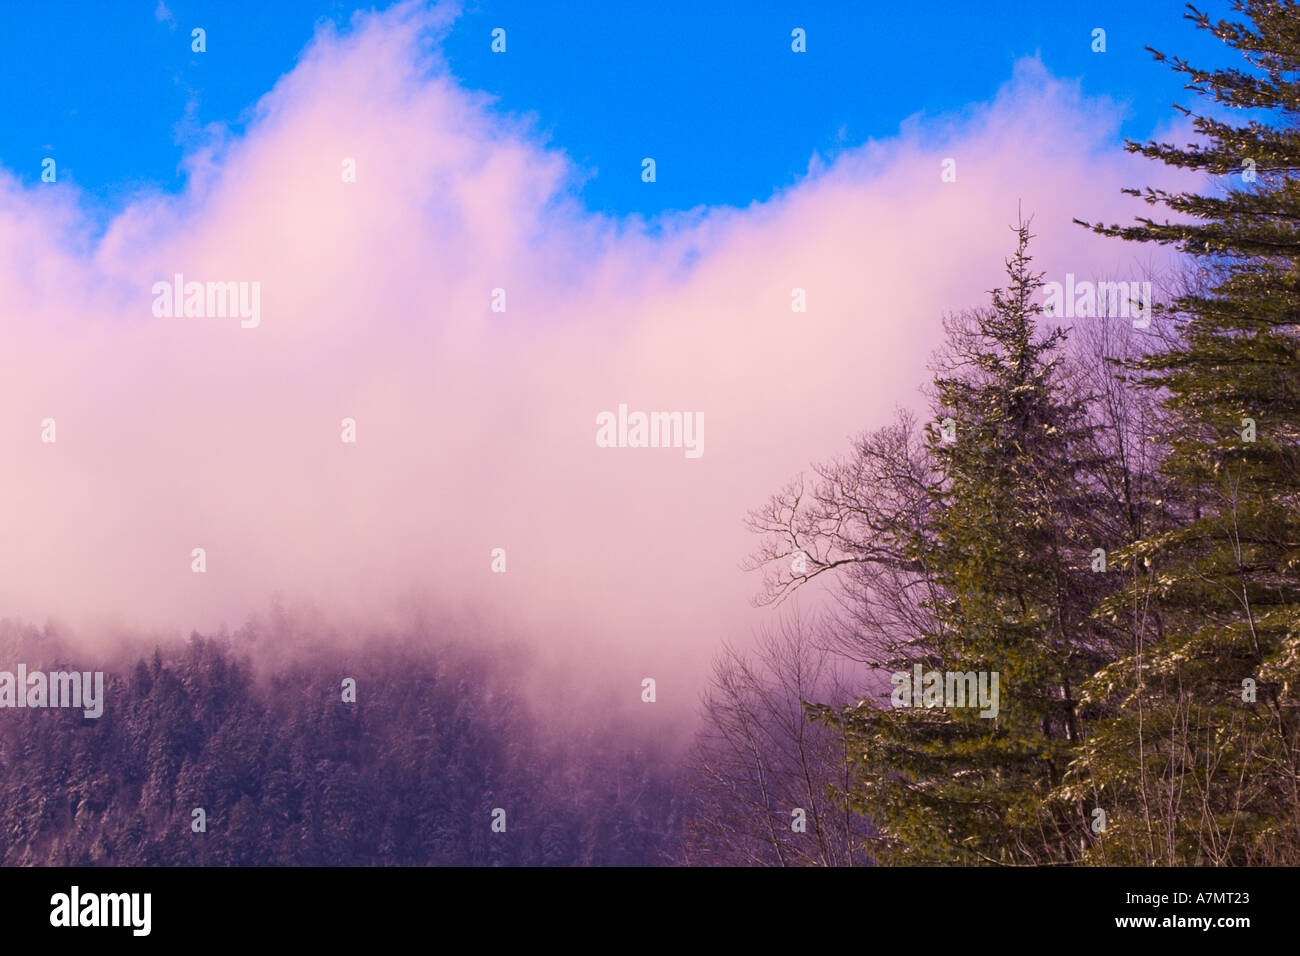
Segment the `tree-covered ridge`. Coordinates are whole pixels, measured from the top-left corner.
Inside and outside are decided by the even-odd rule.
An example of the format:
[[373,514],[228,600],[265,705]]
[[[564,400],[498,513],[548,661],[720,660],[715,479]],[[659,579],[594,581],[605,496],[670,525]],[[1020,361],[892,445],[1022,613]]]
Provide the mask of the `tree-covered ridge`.
[[[96,720],[69,709],[5,710],[0,721],[0,851],[5,865],[638,865],[656,863],[673,819],[669,780],[651,751],[616,731],[550,740],[518,694],[503,686],[487,656],[453,648],[352,651],[347,658],[311,655],[254,679],[252,662],[224,640],[193,637],[187,647],[105,675],[106,712]],[[345,703],[340,688],[345,675],[357,681],[356,703]],[[506,832],[492,831],[492,810],[505,809]],[[204,809],[207,832],[193,832],[194,808]]]

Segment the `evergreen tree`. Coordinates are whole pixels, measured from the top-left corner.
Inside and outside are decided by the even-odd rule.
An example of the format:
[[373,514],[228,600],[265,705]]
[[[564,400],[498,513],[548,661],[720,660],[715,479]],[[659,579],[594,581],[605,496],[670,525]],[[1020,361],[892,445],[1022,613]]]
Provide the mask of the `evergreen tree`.
[[974,323],[950,325],[950,349],[935,381],[936,418],[948,423],[926,428],[936,477],[927,521],[913,540],[911,558],[926,569],[933,592],[931,631],[912,644],[916,656],[881,663],[900,671],[997,673],[1000,711],[992,719],[973,706],[944,708],[947,681],[921,708],[911,707],[906,686],[891,708],[864,701],[849,717],[864,766],[852,803],[882,830],[876,857],[884,863],[1058,863],[1076,858],[1086,821],[1081,808],[1051,798],[1082,738],[1076,690],[1102,661],[1103,641],[1088,618],[1098,587],[1091,574],[1089,516],[1096,508],[1082,475],[1090,431],[1081,400],[1064,396],[1060,375],[1061,328],[1040,334],[1036,323],[1042,307],[1032,300],[1043,279],[1031,271],[1028,225],[1020,224],[1016,252],[1008,262],[1009,288],[992,292],[992,308],[976,314]]
[[1130,622],[1129,652],[1090,681],[1085,696],[1105,711],[1060,795],[1069,800],[1094,795],[1111,822],[1093,856],[1111,862],[1188,864],[1297,861],[1300,857],[1300,747],[1297,684],[1300,674],[1300,410],[1300,129],[1300,7],[1288,0],[1250,0],[1233,4],[1248,22],[1214,22],[1191,6],[1188,19],[1242,53],[1250,69],[1200,70],[1175,57],[1171,63],[1198,95],[1253,114],[1231,122],[1190,113],[1203,142],[1182,148],[1160,143],[1129,143],[1130,150],[1174,167],[1216,175],[1219,187],[1204,193],[1129,190],[1174,214],[1174,221],[1142,218],[1132,227],[1093,225],[1097,232],[1134,241],[1177,245],[1204,269],[1204,289],[1175,299],[1169,310],[1181,333],[1177,343],[1136,363],[1144,385],[1161,390],[1170,424],[1164,472],[1176,491],[1177,528],[1137,540],[1119,554],[1130,585],[1101,606],[1101,615],[1115,623]]

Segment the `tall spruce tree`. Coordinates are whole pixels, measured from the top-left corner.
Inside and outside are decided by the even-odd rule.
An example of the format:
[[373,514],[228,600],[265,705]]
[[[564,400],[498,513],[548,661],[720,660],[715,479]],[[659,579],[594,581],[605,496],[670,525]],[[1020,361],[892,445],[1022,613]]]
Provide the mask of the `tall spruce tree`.
[[1176,299],[1169,310],[1181,329],[1178,342],[1138,362],[1144,384],[1162,390],[1170,424],[1165,474],[1176,490],[1177,528],[1133,543],[1118,553],[1130,586],[1102,604],[1100,615],[1130,628],[1130,651],[1090,680],[1084,697],[1104,713],[1059,795],[1065,800],[1093,799],[1108,813],[1108,828],[1089,850],[1090,858],[1110,862],[1189,864],[1300,861],[1300,371],[1300,82],[1300,6],[1281,0],[1251,0],[1233,4],[1246,22],[1213,21],[1192,6],[1186,17],[1242,54],[1246,69],[1201,70],[1176,57],[1171,64],[1200,98],[1249,113],[1231,122],[1186,111],[1204,141],[1181,149],[1165,143],[1129,143],[1129,149],[1168,165],[1218,176],[1217,186],[1203,193],[1129,190],[1173,214],[1173,221],[1141,218],[1134,227],[1092,225],[1097,232],[1134,241],[1178,245],[1204,269],[1205,290]]
[[1065,396],[1059,376],[1063,329],[1038,330],[1040,307],[1033,299],[1043,280],[1031,270],[1028,225],[1020,224],[1016,252],[1008,262],[1009,287],[992,293],[992,306],[950,330],[950,345],[934,383],[935,418],[952,422],[928,428],[928,443],[937,476],[929,519],[912,544],[915,562],[927,568],[937,599],[930,603],[934,628],[913,646],[926,651],[914,660],[926,672],[996,672],[999,677],[999,711],[992,719],[975,707],[945,707],[946,684],[917,708],[862,702],[847,717],[863,767],[850,800],[881,832],[873,852],[881,863],[1049,863],[1076,860],[1087,824],[1083,806],[1064,801],[1056,791],[1081,741],[1076,689],[1104,660],[1089,616],[1099,587],[1090,567],[1089,515],[1097,509],[1081,473],[1090,434],[1081,400]]

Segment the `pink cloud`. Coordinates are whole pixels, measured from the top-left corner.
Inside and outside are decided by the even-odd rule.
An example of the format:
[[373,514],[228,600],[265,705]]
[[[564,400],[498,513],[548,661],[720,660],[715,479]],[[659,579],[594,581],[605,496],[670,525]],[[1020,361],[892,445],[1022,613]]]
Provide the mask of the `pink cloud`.
[[[692,702],[720,642],[745,637],[769,612],[748,605],[759,581],[737,567],[753,545],[742,519],[810,461],[842,452],[849,434],[885,422],[896,405],[916,406],[944,311],[984,304],[1010,247],[1018,203],[1034,216],[1037,263],[1050,274],[1125,270],[1134,254],[1070,224],[1074,216],[1126,222],[1140,208],[1119,193],[1160,173],[1114,147],[1122,111],[1025,59],[996,98],[957,117],[911,117],[894,137],[814,160],[800,183],[748,208],[707,208],[665,217],[657,229],[587,214],[570,193],[584,172],[449,77],[421,39],[446,27],[445,17],[404,8],[365,18],[346,38],[322,32],[297,66],[260,103],[244,137],[219,137],[188,159],[193,182],[182,196],[141,196],[92,244],[70,194],[0,179],[0,368],[0,615],[67,620],[86,635],[113,624],[182,632],[242,621],[276,593],[314,601],[340,619],[376,620],[420,600],[436,615],[473,620],[591,665],[637,694],[643,675],[658,678],[660,700]],[[667,449],[598,449],[595,416],[622,403],[634,409],[700,411],[706,423],[702,458]],[[180,272],[190,279],[261,283],[261,325],[243,330],[236,319],[153,317],[151,285]],[[490,549],[507,549],[508,573],[490,572]],[[207,574],[190,572],[193,547],[206,548]],[[339,441],[343,418],[357,420],[357,444]],[[940,182],[940,162],[956,159],[958,182]],[[57,443],[39,440],[45,417],[57,419]],[[506,289],[507,312],[489,310],[493,288]],[[807,313],[791,312],[793,288],[806,289]],[[343,160],[356,160],[357,182],[342,182]]]

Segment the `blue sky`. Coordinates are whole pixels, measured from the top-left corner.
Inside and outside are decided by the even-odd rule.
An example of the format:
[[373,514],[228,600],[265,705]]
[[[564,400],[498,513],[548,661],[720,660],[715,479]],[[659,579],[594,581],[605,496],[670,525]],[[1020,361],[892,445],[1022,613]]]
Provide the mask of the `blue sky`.
[[[1038,2],[903,4],[851,3],[702,3],[697,0],[607,4],[492,2],[466,4],[443,48],[452,70],[466,86],[495,95],[502,110],[534,116],[538,132],[591,174],[579,193],[587,208],[622,215],[762,200],[801,177],[814,150],[823,154],[893,134],[909,115],[948,113],[992,97],[1019,57],[1038,54],[1050,72],[1080,80],[1087,95],[1109,95],[1128,109],[1122,135],[1143,139],[1171,116],[1170,103],[1192,101],[1179,79],[1142,49],[1149,44],[1209,65],[1233,64],[1236,55],[1182,19],[1183,3],[1172,0],[1051,4]],[[346,25],[356,5],[338,2],[168,1],[171,20],[157,16],[157,0],[132,3],[57,3],[10,0],[0,35],[0,82],[7,111],[0,129],[0,164],[26,184],[38,182],[42,158],[55,157],[61,178],[87,192],[87,203],[109,214],[141,189],[179,190],[185,185],[179,159],[203,126],[217,122],[238,129],[250,106],[293,66],[320,20]],[[653,190],[640,181],[640,160],[655,156],[659,174]],[[507,54],[489,52],[492,28],[507,29]],[[791,53],[790,30],[806,29],[808,53]],[[190,29],[207,31],[207,53],[191,53]],[[1106,29],[1107,52],[1090,50],[1092,28]]]

